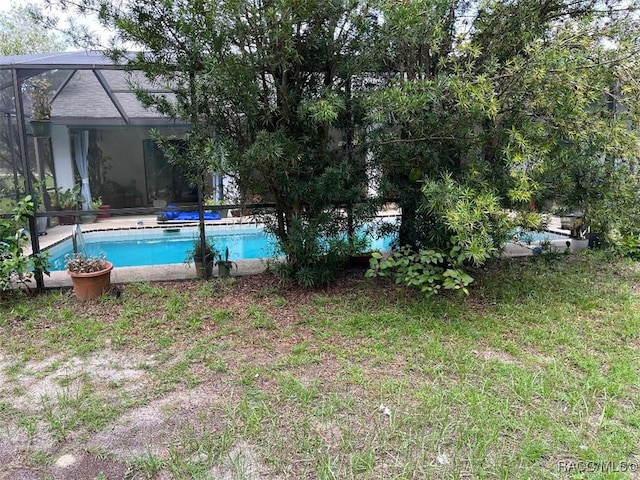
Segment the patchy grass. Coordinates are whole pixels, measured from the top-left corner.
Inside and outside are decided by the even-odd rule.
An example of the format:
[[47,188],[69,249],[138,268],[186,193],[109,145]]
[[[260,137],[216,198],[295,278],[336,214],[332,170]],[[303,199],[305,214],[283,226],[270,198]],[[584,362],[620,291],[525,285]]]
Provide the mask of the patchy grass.
[[[640,264],[576,255],[550,265],[543,261],[505,260],[475,273],[477,283],[469,297],[444,296],[428,299],[386,283],[366,281],[354,273],[324,291],[284,290],[268,275],[223,281],[124,285],[122,297],[82,303],[60,290],[30,298],[17,295],[2,298],[0,318],[0,472],[39,471],[60,476],[59,456],[64,452],[104,465],[127,466],[129,478],[365,478],[639,478],[634,470],[640,460],[640,336]],[[96,470],[88,478],[108,476]]]

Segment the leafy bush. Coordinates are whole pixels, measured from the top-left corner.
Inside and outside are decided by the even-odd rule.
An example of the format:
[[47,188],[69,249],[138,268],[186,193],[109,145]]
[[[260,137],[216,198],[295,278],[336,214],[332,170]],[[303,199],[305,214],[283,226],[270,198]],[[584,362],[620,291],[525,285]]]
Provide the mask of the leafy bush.
[[[428,247],[414,249],[406,246],[385,259],[378,252],[371,261],[371,266],[366,275],[370,277],[381,276],[392,276],[398,284],[417,288],[429,295],[437,294],[441,289],[455,290],[468,294],[468,287],[474,280],[464,269],[465,265],[482,265],[499,252],[516,224],[502,208],[499,197],[490,191],[457,181],[448,173],[438,179],[425,179],[422,189],[424,197],[419,213],[429,219],[429,228],[423,234]],[[527,226],[539,219],[538,215],[524,218]]]
[[[185,263],[188,264],[193,263],[195,256],[202,260],[203,254],[201,239],[197,237],[193,239],[192,247],[186,252],[185,259]],[[205,243],[205,250],[206,258],[211,262],[215,260],[215,258],[221,256],[221,252],[217,248],[212,238],[206,238]]]
[[636,260],[640,260],[640,235],[637,233],[632,233],[622,234],[614,231],[608,237],[610,248],[618,255]]
[[27,286],[33,277],[35,269],[39,269],[48,275],[47,266],[48,253],[44,252],[29,256],[24,253],[23,246],[29,241],[29,236],[24,228],[27,224],[29,217],[34,215],[34,204],[31,197],[27,196],[19,202],[13,210],[12,216],[5,218],[0,218],[0,291],[9,290],[14,282],[21,283]]
[[559,268],[570,252],[570,242],[568,242],[565,248],[556,247],[548,240],[544,240],[537,246],[532,249],[533,256],[531,258],[531,262],[543,262],[548,267],[555,269]]
[[590,185],[582,205],[585,213],[584,220],[590,230],[597,238],[597,244],[609,249],[613,254],[640,260],[640,210],[638,206],[640,199],[640,179],[634,170],[623,164],[609,162],[599,164],[593,169],[595,178]]
[[[287,263],[273,263],[273,271],[280,279],[295,279],[297,283],[306,288],[315,288],[327,285],[344,266],[348,255],[353,253],[353,246],[336,230],[321,217],[314,222],[304,221],[298,218],[293,219],[287,236],[283,238],[276,237],[282,251],[286,253]],[[273,229],[266,228],[274,235]]]
[[501,206],[498,196],[490,191],[484,191],[458,182],[447,174],[439,180],[426,180],[422,190],[425,197],[422,209],[431,216],[439,236],[433,246],[446,251],[456,246],[455,256],[479,266],[499,252],[514,227],[514,223]]
[[375,252],[370,262],[371,267],[366,273],[366,277],[393,277],[396,283],[415,288],[428,295],[437,294],[441,289],[456,290],[468,294],[468,286],[474,279],[459,267],[460,251],[459,247],[454,247],[448,255],[432,250],[422,250],[415,252],[408,247],[403,247],[402,249],[393,253],[385,259],[380,252]]
[[55,201],[58,206],[64,210],[76,210],[79,204],[85,202],[84,198],[81,194],[81,185],[74,185],[74,187],[70,189],[58,189],[55,194]]

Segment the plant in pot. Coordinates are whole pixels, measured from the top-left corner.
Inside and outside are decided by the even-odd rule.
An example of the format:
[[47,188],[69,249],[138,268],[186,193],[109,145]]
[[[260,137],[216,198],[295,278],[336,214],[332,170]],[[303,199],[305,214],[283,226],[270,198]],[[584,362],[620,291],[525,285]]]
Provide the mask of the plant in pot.
[[[55,195],[55,200],[59,209],[62,210],[78,210],[79,203],[83,202],[83,198],[80,192],[80,186],[76,184],[73,188],[64,190],[59,188]],[[76,217],[72,215],[63,215],[58,217],[60,225],[71,225],[76,223]]]
[[66,263],[67,271],[72,279],[74,293],[78,299],[83,300],[94,299],[109,291],[110,287],[110,276],[113,266],[104,256],[96,257],[90,257],[83,253],[76,253],[72,256],[66,255]]
[[237,263],[229,260],[229,250],[227,246],[225,249],[224,255],[218,255],[218,259],[215,263],[218,268],[218,273],[220,278],[226,278],[230,277],[234,264],[237,272]]
[[203,254],[202,245],[199,237],[193,240],[192,248],[187,251],[185,261],[189,266],[192,260],[196,267],[196,276],[199,278],[205,278],[204,262],[202,258],[206,256],[206,278],[210,278],[212,275],[215,259],[219,254],[212,239],[206,239],[205,245],[204,256]]
[[50,97],[51,83],[44,79],[33,78],[29,83],[28,88],[28,95],[31,101],[32,115],[31,126],[34,137],[47,138],[51,136],[51,111],[52,107]]
[[91,205],[93,210],[98,210],[105,213],[96,214],[98,219],[103,219],[110,218],[111,214],[107,211],[112,207],[109,205],[105,205],[103,201],[101,195],[93,201]]
[[355,269],[368,269],[370,265],[370,261],[373,256],[373,250],[371,250],[371,241],[363,234],[356,234],[351,237],[347,247],[348,248],[347,267]]
[[[80,216],[81,223],[95,223],[99,215],[91,213],[86,213]],[[97,197],[90,202],[90,210],[99,210],[99,208],[102,204],[102,200],[101,197]]]

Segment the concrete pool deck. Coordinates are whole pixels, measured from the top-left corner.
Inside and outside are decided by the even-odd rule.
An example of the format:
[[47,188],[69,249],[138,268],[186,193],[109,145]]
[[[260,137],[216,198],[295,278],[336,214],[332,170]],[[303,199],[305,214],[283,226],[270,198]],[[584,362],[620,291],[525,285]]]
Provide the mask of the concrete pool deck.
[[[196,279],[195,268],[193,265],[179,264],[169,264],[167,265],[132,267],[114,267],[111,273],[111,282],[116,284],[118,283],[183,280],[192,279]],[[250,275],[260,273],[266,271],[266,262],[263,260],[241,260],[237,262],[238,270],[232,273],[233,276],[240,275]],[[51,272],[50,277],[44,276],[44,280],[45,288],[50,288],[71,287],[72,284],[71,279],[65,271]],[[216,276],[215,269],[214,270],[214,276]]]
[[[571,252],[576,251],[583,250],[588,248],[588,240],[571,238],[569,230],[565,230],[561,228],[560,217],[548,216],[546,231],[561,235],[565,238],[550,241],[552,249],[563,252],[568,248]],[[538,244],[534,242],[530,246],[521,242],[517,243],[510,242],[506,244],[501,256],[510,257],[516,257],[529,256],[533,255],[533,248]]]
[[[167,281],[191,279],[196,279],[195,266],[180,263],[154,266],[126,267],[119,267],[115,266],[111,274],[111,283],[119,283],[153,281]],[[197,222],[158,222],[155,215],[136,215],[124,217],[112,217],[98,220],[94,223],[81,224],[82,232],[121,230],[136,230],[166,228],[193,227],[197,226]],[[560,228],[560,218],[550,217],[547,231],[567,236],[566,240],[555,240],[551,242],[555,248],[562,251],[566,250],[566,241],[571,241],[570,250],[574,251],[587,248],[587,240],[569,239],[569,232]],[[70,238],[73,225],[64,225],[48,228],[47,234],[39,237],[40,250],[44,249]],[[264,272],[267,267],[266,260],[240,260],[236,262],[238,267],[232,275],[250,275]],[[71,279],[65,271],[51,272],[50,276],[44,276],[44,282],[45,288],[53,288],[68,287],[72,285]],[[231,217],[220,220],[204,222],[208,228],[232,225],[254,225],[258,222],[255,217]],[[508,257],[516,257],[529,256],[533,254],[533,245],[507,243],[501,255]],[[399,211],[391,210],[385,212],[381,216],[392,217],[398,215]]]

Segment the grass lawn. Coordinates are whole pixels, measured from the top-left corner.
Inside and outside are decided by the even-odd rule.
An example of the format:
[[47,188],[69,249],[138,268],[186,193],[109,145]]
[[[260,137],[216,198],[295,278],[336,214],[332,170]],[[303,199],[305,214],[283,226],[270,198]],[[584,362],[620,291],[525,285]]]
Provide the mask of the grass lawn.
[[284,290],[267,275],[221,281],[123,285],[121,296],[81,303],[64,291],[55,291],[33,298],[3,296],[0,308],[0,478],[177,478],[286,479],[293,478],[450,479],[639,478],[640,446],[640,264],[583,254],[553,262],[508,259],[476,273],[477,282],[468,298],[446,295],[430,299],[384,282],[364,280],[359,273],[347,276],[324,291]]

